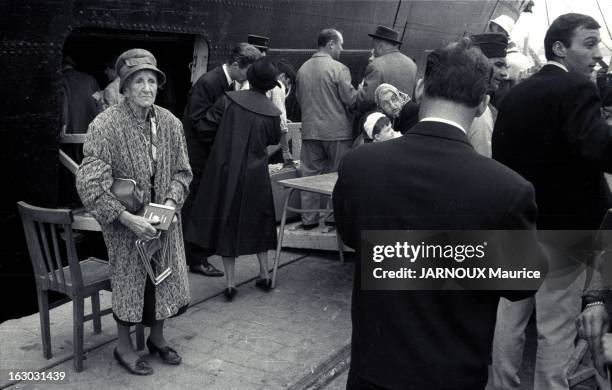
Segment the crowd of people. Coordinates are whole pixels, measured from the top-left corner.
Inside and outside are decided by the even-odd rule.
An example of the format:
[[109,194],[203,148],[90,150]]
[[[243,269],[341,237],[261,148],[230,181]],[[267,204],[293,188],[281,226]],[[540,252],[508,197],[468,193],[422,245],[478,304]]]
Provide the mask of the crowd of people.
[[[339,61],[345,40],[341,32],[329,27],[318,33],[317,50],[296,72],[268,57],[269,38],[253,35],[235,46],[225,63],[203,74],[192,86],[182,120],[153,103],[166,78],[151,52],[134,48],[121,54],[107,73],[110,83],[102,95],[105,105],[88,127],[83,160],[77,174],[77,186],[82,202],[101,225],[109,254],[113,292],[113,310],[119,336],[114,356],[131,374],[148,375],[154,370],[136,352],[129,337],[130,325],[141,324],[152,328],[146,346],[169,364],[180,364],[181,356],[164,340],[164,320],[184,313],[189,303],[188,272],[226,279],[224,295],[228,302],[236,297],[235,264],[237,256],[256,254],[260,267],[256,287],[270,292],[267,252],[277,245],[276,222],[266,147],[279,144],[285,162],[292,161],[284,99],[288,89],[294,88],[301,111],[301,176],[310,176],[339,171],[333,195],[333,214],[323,218],[316,212],[303,213],[296,229],[311,230],[323,223],[336,226],[344,242],[357,251],[352,304],[352,356],[347,389],[509,389],[521,386],[517,374],[522,359],[525,327],[535,308],[538,340],[534,385],[536,389],[569,389],[566,368],[577,334],[588,340],[599,374],[612,350],[599,275],[586,272],[584,264],[600,258],[578,259],[551,243],[543,243],[537,267],[546,275],[538,291],[441,292],[421,291],[372,291],[361,289],[360,246],[362,231],[419,229],[524,230],[537,247],[537,229],[597,229],[612,200],[603,172],[612,172],[612,130],[608,113],[612,90],[606,79],[598,85],[592,79],[593,66],[601,60],[599,24],[587,15],[565,14],[553,21],[545,37],[546,65],[525,80],[526,69],[515,70],[509,57],[515,46],[509,38],[512,20],[504,15],[491,21],[488,32],[463,38],[428,54],[422,80],[418,80],[415,62],[399,51],[402,43],[397,31],[381,25],[371,34],[373,50],[362,81],[356,88],[348,67]],[[112,192],[113,183],[121,177],[133,180],[142,193],[142,204],[158,203],[177,210],[169,230],[160,233],[152,222],[127,207]],[[152,240],[165,237],[171,275],[159,284],[152,283],[138,257],[135,240]],[[303,209],[320,209],[321,198],[305,191],[301,196]],[[223,272],[207,261],[212,254],[223,257]],[[560,276],[558,264],[576,263],[576,269]]]

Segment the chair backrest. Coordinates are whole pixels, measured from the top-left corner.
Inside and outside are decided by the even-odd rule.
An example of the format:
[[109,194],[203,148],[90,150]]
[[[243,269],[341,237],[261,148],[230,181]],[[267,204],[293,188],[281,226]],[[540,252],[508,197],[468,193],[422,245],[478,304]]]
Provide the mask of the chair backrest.
[[66,284],[67,276],[64,271],[64,266],[69,265],[71,283],[73,287],[82,285],[82,277],[71,224],[74,220],[70,209],[52,209],[36,207],[23,202],[18,202],[18,209],[22,220],[25,236],[37,283],[44,289],[58,291],[71,296],[72,288]]

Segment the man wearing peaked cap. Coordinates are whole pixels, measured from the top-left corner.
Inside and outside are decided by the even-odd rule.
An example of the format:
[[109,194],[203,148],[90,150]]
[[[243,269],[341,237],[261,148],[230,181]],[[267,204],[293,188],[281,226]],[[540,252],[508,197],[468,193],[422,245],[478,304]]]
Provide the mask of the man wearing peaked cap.
[[410,58],[400,52],[399,48],[402,43],[398,32],[388,27],[382,26],[378,26],[373,33],[368,34],[373,40],[373,51],[374,59],[370,62],[366,68],[364,78],[358,92],[357,101],[357,106],[358,110],[365,113],[375,108],[375,102],[374,93],[377,87],[384,82],[392,85],[412,97],[416,80],[417,66]]
[[[508,43],[508,39],[504,34],[496,33],[485,33],[470,36],[472,44],[478,47],[488,59],[491,69],[489,80],[488,91],[490,98],[499,87],[500,83],[507,78],[506,53]],[[487,157],[491,157],[491,141],[494,124],[497,114],[497,110],[489,103],[483,114],[475,118],[467,133],[470,142],[477,152]]]

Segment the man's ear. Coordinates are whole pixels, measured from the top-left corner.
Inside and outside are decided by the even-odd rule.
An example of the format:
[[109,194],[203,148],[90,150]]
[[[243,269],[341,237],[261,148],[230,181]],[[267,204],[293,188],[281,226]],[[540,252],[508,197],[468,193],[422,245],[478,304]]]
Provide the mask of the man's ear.
[[555,55],[556,56],[560,58],[565,58],[566,56],[566,48],[564,44],[560,41],[555,41],[552,46],[552,50]]
[[420,104],[424,91],[424,81],[422,78],[418,80],[415,87],[415,92],[414,94],[416,103],[419,104]]
[[482,100],[477,107],[475,114],[475,117],[480,117],[485,111],[490,101],[490,96],[487,94],[485,94],[485,96]]

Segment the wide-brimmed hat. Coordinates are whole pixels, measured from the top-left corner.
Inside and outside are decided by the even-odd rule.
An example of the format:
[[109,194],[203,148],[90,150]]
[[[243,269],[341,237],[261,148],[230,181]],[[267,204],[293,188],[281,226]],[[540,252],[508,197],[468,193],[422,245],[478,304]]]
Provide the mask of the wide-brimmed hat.
[[514,20],[510,17],[506,15],[501,15],[496,18],[491,20],[490,19],[490,23],[493,23],[497,25],[503,29],[509,35],[511,34],[515,24]]
[[270,40],[268,37],[255,35],[248,35],[247,39],[247,43],[251,44],[252,45],[261,50],[266,50],[269,48],[269,44]]
[[508,44],[508,40],[507,36],[501,33],[484,33],[482,34],[477,34],[470,36],[472,43],[480,48],[480,49],[487,58],[491,58],[506,57]]
[[250,85],[258,89],[265,91],[272,89],[277,86],[281,87],[277,80],[278,73],[278,69],[274,61],[269,57],[265,56],[254,61],[247,71],[247,80],[249,81]]
[[123,91],[125,83],[130,76],[136,72],[147,69],[155,72],[158,76],[158,87],[161,87],[165,84],[166,78],[165,74],[161,70],[157,68],[157,62],[152,53],[144,49],[135,48],[126,51],[119,56],[115,65],[115,69],[120,78],[120,91]]
[[375,32],[368,35],[374,38],[388,41],[396,44],[400,44],[403,42],[399,38],[399,33],[396,31],[388,27],[379,25],[376,28]]

